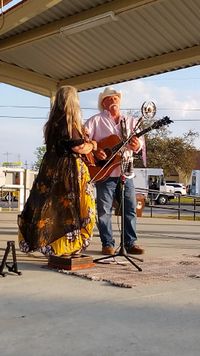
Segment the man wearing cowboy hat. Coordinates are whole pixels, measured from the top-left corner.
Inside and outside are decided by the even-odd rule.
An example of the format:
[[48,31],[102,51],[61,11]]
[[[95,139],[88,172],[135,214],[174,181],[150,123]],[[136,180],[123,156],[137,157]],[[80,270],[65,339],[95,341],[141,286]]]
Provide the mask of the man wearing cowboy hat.
[[[130,134],[133,130],[136,124],[136,119],[132,117],[126,117],[122,115],[120,111],[121,93],[113,88],[107,87],[99,94],[98,105],[100,112],[87,120],[85,126],[87,129],[90,139],[98,142],[111,135],[117,135],[121,139]],[[117,189],[119,185],[121,172],[120,162],[110,173],[106,180],[96,182],[97,200],[98,226],[99,231],[102,244],[102,254],[109,255],[115,255],[115,242],[112,233],[112,212],[113,202],[116,197]],[[137,239],[136,228],[136,197],[133,183],[133,179],[126,179],[125,183],[124,212],[124,225],[125,229],[124,234],[124,242],[126,250],[129,254],[141,254],[145,252],[141,247],[136,244]],[[131,156],[133,152],[138,153],[142,147],[142,143],[143,141],[135,136],[134,135],[124,149],[124,155]],[[97,148],[94,154],[97,160],[105,160],[107,157],[106,153],[102,148]]]

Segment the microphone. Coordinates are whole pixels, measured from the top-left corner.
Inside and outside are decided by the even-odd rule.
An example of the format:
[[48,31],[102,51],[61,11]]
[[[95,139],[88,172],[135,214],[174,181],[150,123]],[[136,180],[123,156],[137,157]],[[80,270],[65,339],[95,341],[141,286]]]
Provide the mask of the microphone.
[[156,112],[156,106],[154,102],[150,101],[151,102],[144,102],[142,105],[141,110],[142,114],[145,119],[151,119],[155,116]]

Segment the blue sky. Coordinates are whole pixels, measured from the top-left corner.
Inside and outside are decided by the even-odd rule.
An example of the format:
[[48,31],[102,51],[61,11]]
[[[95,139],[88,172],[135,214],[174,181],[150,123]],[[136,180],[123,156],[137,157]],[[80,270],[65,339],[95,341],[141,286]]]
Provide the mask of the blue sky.
[[[169,126],[173,136],[181,136],[190,129],[200,133],[200,66],[189,68],[176,71],[143,79],[135,80],[115,85],[115,88],[122,91],[122,100],[121,107],[126,112],[128,108],[134,111],[139,111],[144,101],[154,101],[157,107],[156,119],[159,119],[166,115],[170,117],[175,122]],[[43,127],[48,117],[50,104],[49,98],[45,97],[23,90],[1,83],[0,86],[0,121],[1,125],[0,154],[0,164],[4,161],[15,161],[20,159],[23,163],[27,162],[29,167],[37,159],[34,153],[37,147],[43,145]],[[98,95],[104,88],[101,88],[84,92],[79,94],[84,119],[88,118],[97,112]],[[195,142],[196,147],[200,149],[200,137]]]

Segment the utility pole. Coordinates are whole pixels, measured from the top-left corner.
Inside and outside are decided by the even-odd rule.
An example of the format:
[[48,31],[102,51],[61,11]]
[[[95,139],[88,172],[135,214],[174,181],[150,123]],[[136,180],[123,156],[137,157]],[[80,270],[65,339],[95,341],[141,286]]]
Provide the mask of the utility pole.
[[3,155],[6,155],[6,161],[8,164],[8,156],[12,154],[8,152],[4,152],[6,153],[3,153]]

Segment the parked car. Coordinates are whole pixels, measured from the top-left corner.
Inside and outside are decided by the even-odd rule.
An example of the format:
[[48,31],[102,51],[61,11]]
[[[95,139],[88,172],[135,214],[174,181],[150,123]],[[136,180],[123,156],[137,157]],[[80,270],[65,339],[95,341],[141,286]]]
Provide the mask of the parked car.
[[174,188],[174,193],[176,194],[178,193],[182,195],[186,195],[187,194],[186,187],[184,184],[175,182],[166,182],[166,185],[171,186],[175,187]]
[[0,200],[5,201],[18,201],[19,195],[19,191],[0,191]]

